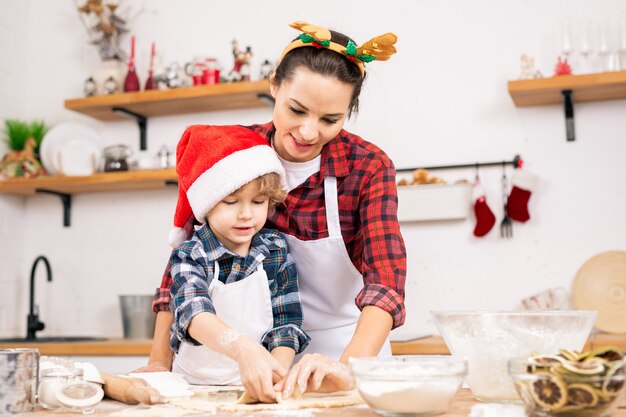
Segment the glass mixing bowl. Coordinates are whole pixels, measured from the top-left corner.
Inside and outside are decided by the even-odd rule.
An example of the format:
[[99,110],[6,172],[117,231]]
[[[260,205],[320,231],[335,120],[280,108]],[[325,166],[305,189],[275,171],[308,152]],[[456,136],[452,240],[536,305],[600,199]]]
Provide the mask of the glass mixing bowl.
[[463,359],[450,356],[428,355],[407,355],[405,356],[351,358],[349,362],[350,370],[355,379],[358,391],[365,402],[378,413],[391,417],[436,415],[446,412],[457,393],[467,372],[467,362]]
[[507,361],[514,357],[527,356],[534,352],[539,353],[548,353],[557,352],[561,349],[580,350],[582,349],[594,325],[597,315],[596,311],[544,311],[522,312],[494,311],[436,311],[431,314],[440,333],[452,354],[468,359],[469,369],[466,380],[474,396],[480,400],[490,402],[506,402],[519,401],[519,397],[512,380],[507,371]]
[[517,390],[525,405],[529,416],[538,417],[609,417],[617,406],[626,388],[626,364],[625,360],[611,361],[593,358],[577,361],[573,361],[558,355],[550,355],[538,357],[542,359],[547,358],[551,361],[537,361],[535,357],[525,357],[510,359],[509,364],[509,372],[514,381]]

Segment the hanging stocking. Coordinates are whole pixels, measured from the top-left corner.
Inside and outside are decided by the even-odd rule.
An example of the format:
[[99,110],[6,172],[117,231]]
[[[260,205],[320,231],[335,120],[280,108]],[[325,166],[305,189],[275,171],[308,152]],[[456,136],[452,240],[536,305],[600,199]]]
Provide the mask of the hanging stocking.
[[513,187],[507,201],[507,213],[511,219],[520,222],[525,222],[530,219],[530,215],[528,211],[528,202],[532,192],[537,187],[538,177],[527,170],[521,169],[516,169],[512,177],[511,182]]
[[476,225],[473,233],[477,237],[481,237],[487,234],[493,227],[495,223],[495,216],[487,204],[486,200],[485,191],[478,181],[473,186],[473,192],[474,208],[476,220]]

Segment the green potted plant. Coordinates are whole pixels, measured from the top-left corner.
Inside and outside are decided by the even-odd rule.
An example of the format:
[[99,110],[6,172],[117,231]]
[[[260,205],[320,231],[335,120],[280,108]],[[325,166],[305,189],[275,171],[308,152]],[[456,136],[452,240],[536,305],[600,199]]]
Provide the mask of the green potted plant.
[[39,160],[39,148],[43,139],[49,128],[44,121],[39,120],[30,122],[16,119],[6,119],[4,122],[4,139],[10,151],[5,155],[0,163],[0,174],[8,178],[19,177],[31,177],[46,173]]

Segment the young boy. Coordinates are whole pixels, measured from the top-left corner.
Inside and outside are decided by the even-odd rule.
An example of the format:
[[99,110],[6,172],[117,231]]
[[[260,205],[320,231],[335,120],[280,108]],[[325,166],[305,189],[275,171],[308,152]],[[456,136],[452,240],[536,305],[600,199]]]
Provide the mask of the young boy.
[[[215,385],[242,384],[251,397],[264,401],[276,399],[273,384],[286,375],[294,356],[306,347],[310,337],[301,329],[302,317],[296,268],[284,238],[279,232],[263,228],[270,208],[285,199],[283,168],[274,151],[265,140],[250,130],[239,126],[197,126],[186,129],[177,147],[177,170],[179,182],[179,196],[174,222],[179,227],[170,232],[170,244],[176,248],[172,254],[171,270],[173,279],[170,307],[174,314],[170,345],[175,354],[172,371],[183,374],[190,383]],[[185,234],[181,228],[192,213],[200,223],[190,240],[183,241]]]

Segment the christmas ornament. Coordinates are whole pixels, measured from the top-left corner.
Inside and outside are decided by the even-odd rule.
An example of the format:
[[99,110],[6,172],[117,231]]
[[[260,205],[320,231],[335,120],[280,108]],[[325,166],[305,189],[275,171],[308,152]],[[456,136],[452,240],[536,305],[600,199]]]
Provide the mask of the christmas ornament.
[[513,187],[507,201],[506,207],[509,217],[513,220],[520,222],[526,222],[531,218],[528,209],[528,202],[532,192],[536,188],[538,181],[538,177],[527,170],[521,168],[516,170],[512,176],[511,181]]
[[572,73],[571,67],[569,63],[568,62],[567,58],[561,59],[561,57],[558,57],[556,66],[555,67],[555,76],[564,75],[571,75]]
[[135,51],[135,38],[134,35],[131,39],[131,55],[129,59],[128,66],[128,71],[125,79],[124,86],[124,92],[139,91],[140,89],[140,85],[138,77],[136,73],[135,65],[134,61]]
[[474,209],[476,220],[476,224],[473,233],[476,237],[481,237],[486,235],[493,227],[495,223],[495,216],[487,203],[486,198],[485,191],[479,181],[476,181],[473,188]]
[[154,67],[155,48],[155,44],[153,41],[151,48],[151,54],[149,71],[144,90],[151,90],[156,89],[156,84],[153,77]]

